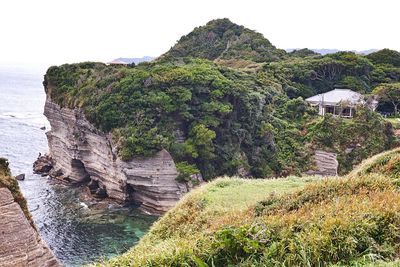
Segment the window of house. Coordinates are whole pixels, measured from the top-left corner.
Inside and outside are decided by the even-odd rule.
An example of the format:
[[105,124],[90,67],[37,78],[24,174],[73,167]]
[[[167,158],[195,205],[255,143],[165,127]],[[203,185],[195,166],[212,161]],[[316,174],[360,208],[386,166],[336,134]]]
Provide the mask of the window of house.
[[325,113],[335,114],[334,113],[334,107],[332,106],[326,106],[325,109]]
[[347,107],[348,108],[345,108],[342,110],[342,114],[340,115],[344,116],[349,117],[351,116],[351,108]]

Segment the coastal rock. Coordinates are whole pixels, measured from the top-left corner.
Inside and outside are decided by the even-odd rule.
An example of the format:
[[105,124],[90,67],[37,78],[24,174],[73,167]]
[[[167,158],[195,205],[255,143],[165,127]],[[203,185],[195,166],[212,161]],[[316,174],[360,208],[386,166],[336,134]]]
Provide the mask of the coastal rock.
[[162,214],[171,208],[192,186],[187,184],[178,183],[175,179],[178,174],[172,156],[164,149],[152,157],[140,158],[135,158],[127,162],[121,160],[116,153],[116,147],[113,143],[111,135],[100,132],[86,118],[81,110],[62,107],[52,101],[48,95],[46,102],[44,114],[50,122],[51,130],[46,133],[52,158],[53,166],[50,175],[71,183],[89,183],[90,191],[99,197],[107,196],[121,202],[135,202],[143,212],[151,214]]
[[320,150],[316,150],[315,153],[314,157],[315,165],[316,168],[314,170],[310,170],[305,173],[309,175],[331,176],[337,176],[338,174],[338,162],[336,158],[338,156],[334,153],[328,152]]
[[51,251],[28,221],[20,206],[15,201],[9,189],[5,188],[0,188],[0,227],[1,231],[0,238],[0,266],[5,267],[56,267],[61,266]]
[[48,175],[51,170],[53,169],[53,163],[52,158],[48,155],[46,154],[42,156],[40,153],[37,159],[33,164],[33,172],[37,174]]
[[16,176],[15,175],[15,179],[21,181],[23,181],[25,178],[25,174],[20,174]]

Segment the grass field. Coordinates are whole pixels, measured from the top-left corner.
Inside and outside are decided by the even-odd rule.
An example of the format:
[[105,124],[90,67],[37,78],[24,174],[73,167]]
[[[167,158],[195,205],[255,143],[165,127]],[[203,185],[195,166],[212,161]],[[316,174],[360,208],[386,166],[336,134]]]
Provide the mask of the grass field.
[[126,253],[110,260],[95,264],[95,266],[194,266],[201,267],[226,266],[400,266],[398,258],[400,247],[398,239],[400,229],[400,194],[399,190],[400,168],[400,148],[376,156],[362,163],[357,170],[342,178],[322,179],[312,177],[265,180],[246,180],[234,178],[221,178],[197,188],[188,194],[171,210],[156,222],[138,245]]

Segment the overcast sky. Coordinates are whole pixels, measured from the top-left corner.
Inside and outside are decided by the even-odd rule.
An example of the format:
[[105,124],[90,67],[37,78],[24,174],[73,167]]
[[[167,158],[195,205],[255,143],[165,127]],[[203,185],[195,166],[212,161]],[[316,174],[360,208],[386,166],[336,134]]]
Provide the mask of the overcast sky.
[[136,1],[114,0],[110,1],[96,0],[0,0],[0,19],[1,35],[0,63],[34,63],[57,64],[91,60],[107,62],[117,57],[128,57],[157,56],[168,50],[181,36],[190,32],[194,27],[203,25],[212,19],[226,17],[237,23],[262,33],[278,48],[335,48],[343,50],[364,50],[374,48],[390,48],[400,51],[400,0],[359,1],[355,0],[199,0],[146,0]]

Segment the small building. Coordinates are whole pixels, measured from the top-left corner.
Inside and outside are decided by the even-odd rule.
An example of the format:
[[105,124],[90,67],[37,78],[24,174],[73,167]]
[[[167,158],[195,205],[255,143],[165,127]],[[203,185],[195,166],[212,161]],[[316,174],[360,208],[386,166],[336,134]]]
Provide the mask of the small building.
[[[368,104],[366,100],[365,102],[363,95],[357,92],[355,92],[349,89],[335,89],[328,92],[310,97],[305,100],[312,106],[318,107],[319,115],[323,116],[328,113],[344,117],[353,117],[355,110],[356,106]],[[378,102],[374,100],[367,105],[373,110],[375,110]]]

